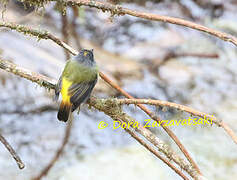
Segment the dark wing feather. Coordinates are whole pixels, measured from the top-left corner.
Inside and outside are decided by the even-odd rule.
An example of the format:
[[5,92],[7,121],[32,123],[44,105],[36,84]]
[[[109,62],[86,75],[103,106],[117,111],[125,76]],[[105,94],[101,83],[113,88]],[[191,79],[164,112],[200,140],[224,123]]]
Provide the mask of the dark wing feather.
[[55,93],[54,100],[57,101],[59,97],[60,92],[62,87],[62,77],[61,75],[56,85],[55,89]]
[[97,81],[97,79],[94,80],[89,82],[83,83],[73,84],[69,89],[69,93],[71,97],[70,100],[73,105],[72,108],[72,112],[79,107],[81,103],[86,102],[90,96],[91,93]]

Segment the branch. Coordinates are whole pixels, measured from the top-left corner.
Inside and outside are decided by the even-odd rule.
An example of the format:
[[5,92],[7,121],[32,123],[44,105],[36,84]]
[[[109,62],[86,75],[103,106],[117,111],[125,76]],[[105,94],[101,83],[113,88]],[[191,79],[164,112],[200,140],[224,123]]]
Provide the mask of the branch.
[[[189,174],[194,178],[198,179],[199,175],[193,167],[188,164],[180,157],[167,145],[161,140],[157,137],[149,130],[145,128],[139,124],[135,129],[133,126],[126,127],[125,130],[141,144],[145,147],[157,157],[160,159],[176,172],[177,172],[177,168],[174,166],[168,161],[161,156],[158,152],[159,151],[163,153],[170,161],[172,160]],[[92,106],[98,110],[103,112],[107,115],[111,117],[114,121],[119,121],[122,123],[126,123],[127,125],[133,122],[133,123],[136,122],[132,117],[123,112],[121,106],[117,103],[116,99],[98,99],[94,97],[91,97],[89,103],[90,106]],[[159,149],[157,150],[147,143],[134,132],[134,130],[140,134],[144,137],[152,144]],[[178,170],[178,174],[184,179],[186,179],[185,175],[184,177]]]
[[15,160],[19,168],[19,169],[23,169],[25,166],[23,162],[22,162],[20,158],[15,151],[3,136],[0,134],[0,140],[2,143],[6,148]]
[[191,114],[192,115],[204,118],[208,118],[207,120],[211,122],[214,122],[217,126],[222,127],[231,138],[233,141],[233,142],[237,144],[237,137],[232,129],[226,123],[222,121],[217,119],[215,116],[204,113],[205,112],[198,111],[192,108],[182,105],[165,101],[158,100],[140,99],[120,99],[116,101],[118,101],[118,104],[137,104],[135,105],[142,104],[146,104],[158,106],[164,106],[178,109],[182,111],[184,111]]
[[182,105],[170,102],[160,100],[142,99],[118,99],[117,101],[119,105],[126,104],[145,104],[159,106],[163,106],[177,109],[183,111],[184,111],[194,116],[197,116],[203,118],[208,118],[207,120],[211,122],[214,122],[216,125],[221,126],[221,121],[218,121],[217,118],[212,115],[207,114],[203,112],[195,110],[195,109]]
[[67,4],[73,6],[77,5],[78,6],[86,6],[93,7],[99,9],[100,9],[104,12],[105,11],[109,11],[113,15],[125,15],[125,14],[136,17],[154,21],[159,21],[183,26],[200,31],[207,33],[220,39],[225,41],[230,42],[237,46],[237,38],[231,35],[206,27],[202,25],[178,18],[171,17],[167,16],[163,16],[155,14],[142,12],[137,11],[126,8],[121,7],[123,6],[118,5],[114,5],[109,3],[96,1],[92,0],[61,0]]
[[[185,162],[183,158],[179,157],[172,149],[161,140],[153,134],[150,130],[145,128],[140,124],[137,125],[139,126],[133,127],[132,125],[129,127],[132,127],[140,134],[156,147],[157,147],[159,151],[163,153],[168,159],[172,160],[183,169],[190,174],[193,178],[198,179],[199,175],[200,176],[194,168]],[[99,99],[92,97],[91,96],[89,104],[98,110],[103,112],[114,120],[116,121],[117,120],[125,122],[127,125],[136,122],[132,117],[123,112],[119,103],[118,99],[113,98],[109,99]]]
[[[31,71],[27,70],[16,65],[8,61],[2,60],[0,58],[0,68],[4,67],[4,70],[13,73],[18,76],[25,78],[42,86],[48,89],[54,89],[56,85],[51,83],[53,82],[57,82],[54,80],[49,78]],[[147,130],[142,135],[152,142],[153,142],[156,147],[160,147],[157,149],[162,152],[171,160],[172,160],[185,170],[190,174],[190,176],[197,178],[200,175],[194,169],[177,155],[175,155],[174,151],[169,148],[169,146],[164,143],[151,133],[152,134],[148,134],[149,130],[145,129]],[[120,120],[125,118],[126,119],[131,120],[131,117],[127,116],[125,113],[121,112],[118,111],[118,109],[114,109],[112,108],[117,108],[119,106],[106,106],[102,100],[93,97],[93,101],[90,101],[90,105],[110,116],[113,119]],[[59,150],[49,165],[44,169],[39,177],[46,174],[50,168],[54,163],[57,159],[59,155],[57,154],[61,154],[60,150]],[[180,171],[178,174],[180,175],[184,174],[179,170],[178,170],[175,166],[171,165],[169,161],[165,161],[169,167],[171,167],[175,172]],[[65,137],[64,139],[63,145],[64,147]],[[153,150],[152,153],[156,151],[157,150]],[[183,177],[183,179],[188,179],[185,177]],[[156,157],[160,158],[160,155]],[[147,150],[149,150],[153,147],[149,147],[151,148]]]
[[21,25],[20,25],[13,23],[4,22],[0,22],[0,27],[4,27],[9,28],[18,32],[33,36],[37,37],[39,40],[42,39],[48,40],[49,39],[51,40],[71,53],[71,54],[76,55],[78,54],[78,52],[68,45],[47,31],[42,30],[32,29],[32,28]]
[[153,148],[152,149],[148,143],[147,143],[141,138],[132,130],[130,129],[132,128],[126,129],[128,128],[124,129],[135,139],[143,146],[146,148],[157,157],[160,159],[166,164],[173,169],[176,173],[180,175],[183,179],[188,180],[188,178],[180,171],[173,165],[167,160],[160,155],[159,154],[157,150]]
[[[195,179],[200,179],[200,175],[197,172],[192,166],[188,164],[180,157],[167,145],[157,137],[149,130],[145,128],[140,125],[137,126],[139,127],[133,128],[132,126],[128,127],[125,128],[126,131],[134,137],[139,143],[144,144],[146,148],[165,163],[172,169],[180,175],[183,179],[187,179],[179,170],[168,161],[158,154],[158,152],[159,151],[163,153],[170,161],[172,160],[188,173],[189,175]],[[94,107],[96,109],[103,112],[107,115],[109,116],[115,121],[126,122],[124,123],[128,124],[132,122],[136,122],[134,119],[123,112],[121,106],[120,106],[114,101],[110,99],[106,100],[100,99],[93,97],[94,98],[90,98],[89,105]],[[133,129],[134,129],[156,147],[158,148],[158,151],[151,146],[136,135]]]
[[12,63],[9,61],[4,60],[0,59],[0,68],[8,72],[12,73],[16,75],[24,78],[36,83],[41,86],[48,87],[46,88],[50,89],[54,88],[56,81],[54,81],[51,79],[36,73],[32,72],[27,69],[19,67],[13,63]]
[[[173,56],[171,55],[172,56],[168,58],[172,58],[187,57],[192,57],[203,58],[207,59],[206,58],[210,59],[214,59],[219,58],[219,55],[215,53],[211,54],[199,53],[174,53]],[[163,58],[166,59],[166,58],[167,57]]]
[[[20,25],[16,25],[13,23],[1,23],[0,21],[0,27],[7,27],[17,31],[25,34],[29,34],[43,39],[49,39],[53,41],[67,50],[74,55],[78,54],[78,52],[63,42],[59,39],[48,32],[46,31],[40,32],[42,31],[34,30],[33,29]],[[173,140],[184,154],[185,156],[195,169],[201,174],[200,170],[197,165],[191,157],[190,155],[183,145],[174,133],[166,126],[164,126],[165,124],[166,123],[162,122],[161,119],[148,109],[144,106],[140,104],[136,105],[142,110],[149,116],[154,120],[158,122],[161,121],[161,124],[162,127]],[[117,90],[126,97],[131,99],[135,99],[131,95],[126,92],[104,74],[101,71],[99,74],[102,79],[106,82],[112,87]]]
[[[188,160],[197,171],[200,175],[201,174],[200,170],[197,165],[191,157],[188,152],[180,141],[177,137],[165,124],[161,119],[148,109],[144,106],[141,104],[136,105],[142,110],[149,116],[154,120],[161,124],[161,126],[172,139],[183,153]],[[100,75],[102,78],[104,80],[112,87],[120,92],[126,97],[130,99],[135,99],[135,98],[126,92],[115,83],[108,78],[101,72],[100,71]]]

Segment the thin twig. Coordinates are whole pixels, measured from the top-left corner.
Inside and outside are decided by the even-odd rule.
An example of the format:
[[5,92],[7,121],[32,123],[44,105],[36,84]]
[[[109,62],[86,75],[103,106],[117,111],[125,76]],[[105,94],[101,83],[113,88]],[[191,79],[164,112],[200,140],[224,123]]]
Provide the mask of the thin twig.
[[0,140],[2,143],[6,148],[15,160],[19,168],[19,169],[23,169],[25,166],[21,159],[20,158],[17,154],[16,152],[12,147],[2,135],[0,133]]
[[237,38],[231,35],[209,28],[199,24],[194,23],[190,21],[184,20],[183,19],[166,16],[163,16],[155,14],[142,12],[137,11],[126,8],[123,8],[123,7],[119,5],[115,5],[105,2],[90,0],[62,0],[69,5],[73,6],[77,5],[78,6],[86,6],[93,7],[99,9],[103,11],[107,11],[111,12],[112,15],[125,15],[125,14],[136,17],[154,21],[159,21],[183,26],[200,31],[207,33],[220,39],[225,41],[230,42],[237,46]]
[[220,126],[221,122],[222,121],[218,121],[216,117],[200,111],[198,111],[194,109],[183,105],[170,102],[166,101],[159,100],[143,99],[119,99],[117,100],[119,104],[145,104],[159,106],[163,106],[177,109],[183,111],[184,111],[194,116],[196,116],[204,118],[211,122],[213,122],[217,125]]
[[76,55],[78,54],[78,51],[75,50],[67,44],[62,41],[58,38],[53,35],[47,31],[35,29],[25,26],[16,24],[14,23],[4,22],[0,22],[0,27],[4,27],[9,28],[18,32],[34,36],[38,38],[39,40],[41,39],[45,39],[45,40],[49,39],[53,41],[57,44],[65,49],[71,53],[71,54]]
[[193,57],[202,58],[206,59],[204,58],[210,59],[214,59],[219,58],[219,55],[215,53],[211,54],[203,53],[174,53],[174,58],[183,57]]
[[158,73],[159,75],[159,67],[166,63],[167,63],[167,61],[172,59],[174,58],[187,57],[193,57],[207,59],[215,59],[219,58],[219,55],[216,53],[206,54],[208,53],[177,53],[173,51],[168,51],[164,57],[162,59],[156,58],[151,61],[152,62],[148,64],[148,67],[151,72],[156,75]]
[[[128,8],[124,8],[120,5],[114,5],[110,3],[106,2],[97,1],[91,0],[61,0],[61,3],[63,3],[73,7],[74,6],[86,6],[95,8],[100,9],[104,12],[107,11],[111,12],[112,15],[125,15],[125,14],[136,17],[154,21],[158,21],[168,23],[174,24],[186,27],[200,31],[207,33],[220,39],[224,41],[230,42],[237,46],[237,39],[235,36],[210,28],[206,27],[206,26],[194,23],[180,18],[176,18],[172,17],[159,15],[150,13],[135,11],[137,10],[132,10]],[[27,3],[27,0],[23,0],[21,1],[26,1]],[[56,0],[50,0],[53,1],[58,1]]]
[[177,53],[173,51],[168,51],[166,55],[164,57],[162,62],[166,62],[168,60],[172,58],[187,57],[192,57],[203,58],[214,59],[219,58],[219,55],[216,53],[209,54],[205,53],[190,53],[192,52],[184,53],[186,52],[182,53]]

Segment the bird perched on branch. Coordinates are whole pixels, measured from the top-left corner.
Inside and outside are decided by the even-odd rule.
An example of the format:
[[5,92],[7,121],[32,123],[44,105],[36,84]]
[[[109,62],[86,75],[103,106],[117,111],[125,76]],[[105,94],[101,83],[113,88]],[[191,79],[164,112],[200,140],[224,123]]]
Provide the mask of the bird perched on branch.
[[94,59],[93,50],[82,49],[78,55],[67,61],[67,62],[60,78],[56,86],[55,93],[55,99],[58,99],[60,92],[62,96],[62,99],[59,110],[57,116],[59,120],[65,122],[68,120],[70,113],[77,109],[82,103],[87,101],[94,87],[97,82],[98,76],[98,68]]

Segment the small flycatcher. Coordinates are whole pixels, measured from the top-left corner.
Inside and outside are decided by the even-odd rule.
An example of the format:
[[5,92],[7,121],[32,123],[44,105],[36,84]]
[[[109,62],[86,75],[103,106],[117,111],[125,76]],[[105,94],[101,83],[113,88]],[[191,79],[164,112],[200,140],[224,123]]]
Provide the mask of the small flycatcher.
[[82,103],[87,101],[94,87],[97,82],[98,76],[98,68],[94,59],[93,50],[82,49],[79,54],[72,59],[68,60],[66,64],[62,74],[56,86],[55,93],[55,99],[58,99],[60,92],[62,96],[62,100],[57,116],[58,120],[66,122],[68,120],[70,113],[77,109]]

